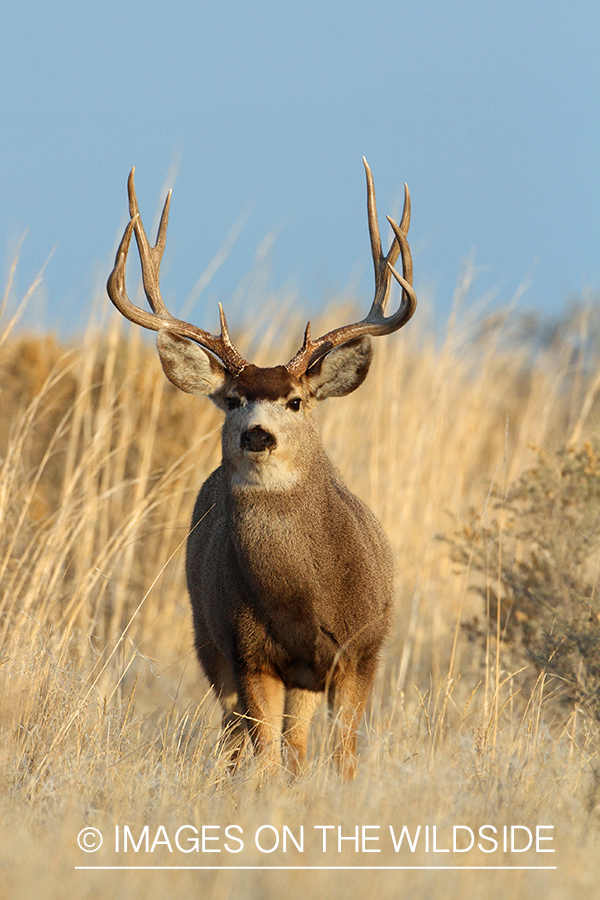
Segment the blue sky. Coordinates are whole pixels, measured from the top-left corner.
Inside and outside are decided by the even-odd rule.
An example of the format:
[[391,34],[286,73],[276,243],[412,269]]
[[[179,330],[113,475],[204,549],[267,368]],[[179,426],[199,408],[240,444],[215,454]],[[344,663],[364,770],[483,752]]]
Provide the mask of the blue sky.
[[480,269],[473,298],[495,290],[498,302],[509,302],[523,281],[529,282],[522,304],[557,314],[570,296],[593,295],[600,287],[600,5],[589,0],[567,4],[550,0],[365,2],[258,0],[251,3],[105,1],[101,4],[4,0],[2,16],[4,37],[1,57],[0,235],[5,275],[24,230],[17,287],[22,294],[54,247],[31,323],[69,333],[84,326],[93,291],[105,281],[125,219],[127,174],[134,163],[142,215],[149,229],[167,183],[174,188],[162,293],[174,312],[180,312],[198,280],[237,222],[244,225],[228,257],[205,289],[190,318],[215,330],[217,299],[240,321],[250,312],[238,306],[257,301],[256,285],[269,271],[268,290],[294,291],[308,314],[328,298],[352,292],[371,304],[372,276],[366,222],[363,153],[374,172],[382,228],[385,213],[399,214],[404,180],[409,183],[414,204],[411,234],[417,291],[433,301],[437,321],[447,318],[460,266],[471,255]]

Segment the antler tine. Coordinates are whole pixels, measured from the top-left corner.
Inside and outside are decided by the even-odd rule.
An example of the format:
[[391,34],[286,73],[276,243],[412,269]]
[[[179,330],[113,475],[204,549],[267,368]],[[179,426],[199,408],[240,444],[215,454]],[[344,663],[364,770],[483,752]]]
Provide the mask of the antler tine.
[[378,221],[374,183],[371,169],[363,156],[363,163],[365,168],[367,183],[367,202],[368,222],[375,276],[376,288],[372,309],[379,308],[383,311],[389,292],[389,272],[386,264],[394,265],[398,257],[399,249],[398,241],[394,238],[387,255],[383,255]]
[[239,370],[240,371],[247,363],[239,354],[232,342],[230,338],[227,322],[223,308],[220,302],[218,303],[220,319],[220,335],[219,340],[227,351],[232,356],[235,354],[239,361],[243,364]]
[[[399,226],[390,216],[386,217],[396,236],[400,250],[402,262],[403,277],[398,274],[392,265],[388,263],[390,269],[395,278],[402,287],[407,296],[408,302],[413,302],[416,308],[416,297],[412,287],[413,273],[412,257],[406,234],[407,228],[404,231],[403,226],[406,217],[404,213]],[[410,221],[410,196],[407,185],[405,183],[405,192],[406,196],[405,207],[408,206],[409,211],[408,216],[408,221]],[[414,314],[414,308],[413,310],[410,315]],[[405,302],[404,296],[402,301]]]
[[[418,302],[412,284],[413,271],[411,255],[407,237],[410,224],[411,203],[409,190],[406,184],[403,212],[399,226],[389,217],[387,217],[395,236],[386,256],[382,253],[373,177],[367,160],[363,157],[367,181],[367,204],[368,222],[375,277],[375,294],[371,308],[367,316],[359,322],[337,328],[312,342],[308,325],[306,330],[303,345],[286,367],[299,377],[320,358],[337,346],[364,335],[378,336],[391,333],[402,327],[413,315]],[[389,296],[392,274],[403,289],[402,300],[399,309],[389,317],[384,315]],[[400,254],[402,262],[402,276],[393,268]]]
[[376,199],[373,176],[371,170],[365,157],[362,158],[365,170],[367,182],[367,207],[368,223],[374,266],[377,267],[381,257],[381,242],[376,205]]
[[[363,157],[367,178],[368,204],[368,218],[374,267],[375,281],[375,293],[373,303],[368,318],[374,313],[383,316],[389,298],[391,279],[391,275],[394,266],[402,249],[402,240],[398,237],[398,233],[389,216],[387,218],[394,230],[395,236],[386,257],[382,253],[377,214],[374,183],[371,171],[365,158]],[[400,227],[405,239],[410,225],[410,214],[411,210],[410,195],[406,182],[403,210]],[[411,264],[411,273],[408,279],[412,284],[412,261]],[[402,257],[404,270],[404,251]],[[403,240],[407,248],[407,240]]]
[[161,326],[155,326],[155,317],[138,307],[129,300],[125,286],[125,268],[127,256],[135,224],[135,219],[131,219],[126,228],[116,253],[115,264],[107,283],[107,292],[112,302],[125,318],[144,327],[154,330]]
[[162,299],[159,284],[160,267],[166,242],[166,235],[172,190],[168,192],[162,212],[156,242],[153,248],[150,244],[141,219],[135,190],[134,179],[135,167],[132,167],[128,180],[128,192],[130,216],[135,220],[134,230],[141,262],[143,284],[145,293],[153,312],[164,315],[170,315]]
[[[375,246],[373,250],[376,288],[375,295],[371,309],[362,323],[371,323],[377,329],[368,333],[375,335],[389,334],[401,327],[414,315],[417,303],[416,295],[412,286],[413,276],[412,257],[407,237],[410,225],[411,209],[411,200],[408,186],[405,182],[403,211],[399,226],[390,216],[386,217],[394,233],[394,238],[387,255],[383,257],[380,240],[378,258],[375,257]],[[389,297],[392,274],[403,290],[401,305],[394,315],[386,317],[384,313]],[[380,236],[377,222],[373,179],[365,159],[364,161],[368,172],[367,176],[369,198],[372,202],[374,217],[374,226]],[[402,276],[398,273],[394,267],[399,254],[402,262]],[[369,225],[371,234],[371,212],[369,208]]]
[[[111,300],[124,317],[136,324],[153,331],[165,330],[198,343],[217,357],[231,374],[238,375],[248,363],[237,351],[230,338],[224,313],[219,303],[221,330],[220,336],[216,336],[182,320],[177,319],[168,311],[161,297],[159,282],[160,265],[165,247],[171,192],[167,196],[161,217],[156,243],[151,248],[141,220],[134,185],[134,168],[132,168],[128,181],[129,210],[131,217],[117,251],[114,267],[107,282],[107,291]],[[139,250],[145,294],[152,309],[152,313],[140,308],[130,301],[126,291],[125,280],[126,261],[133,233]]]

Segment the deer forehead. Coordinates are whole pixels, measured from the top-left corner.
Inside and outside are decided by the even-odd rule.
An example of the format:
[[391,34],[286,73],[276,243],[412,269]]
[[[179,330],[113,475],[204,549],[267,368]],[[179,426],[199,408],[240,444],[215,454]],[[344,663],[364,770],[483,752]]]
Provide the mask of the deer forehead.
[[303,393],[300,380],[282,365],[270,368],[263,368],[249,363],[239,375],[233,379],[230,388],[231,392],[250,403],[264,401],[273,402],[286,399],[291,396]]

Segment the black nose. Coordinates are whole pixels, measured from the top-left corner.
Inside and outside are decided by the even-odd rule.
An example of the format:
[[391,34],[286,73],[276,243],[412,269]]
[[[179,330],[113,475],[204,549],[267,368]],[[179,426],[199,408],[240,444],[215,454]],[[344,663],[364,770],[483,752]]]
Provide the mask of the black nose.
[[265,450],[271,450],[276,446],[277,441],[274,435],[259,426],[253,426],[242,433],[240,440],[242,449],[252,452],[261,452]]

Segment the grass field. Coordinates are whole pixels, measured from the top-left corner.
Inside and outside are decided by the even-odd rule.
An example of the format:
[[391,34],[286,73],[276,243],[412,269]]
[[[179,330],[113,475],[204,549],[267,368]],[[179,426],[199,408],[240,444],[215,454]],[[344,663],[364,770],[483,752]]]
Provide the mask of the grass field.
[[[501,502],[520,475],[559,447],[591,447],[598,430],[598,360],[594,309],[575,310],[555,331],[538,322],[531,336],[513,310],[471,324],[459,308],[441,345],[435,341],[422,309],[401,334],[377,341],[373,370],[359,392],[325,405],[321,418],[325,445],[349,484],[377,513],[392,543],[397,573],[395,621],[369,708],[361,727],[359,774],[352,784],[341,783],[327,757],[328,724],[323,710],[317,715],[310,746],[311,770],[301,782],[261,784],[251,760],[232,777],[215,749],[220,716],[192,652],[191,620],[183,569],[184,545],[195,492],[219,460],[220,415],[208,400],[182,395],[165,380],[153,347],[104,303],[96,303],[85,335],[65,346],[53,337],[16,333],[9,298],[0,325],[0,692],[0,897],[247,897],[444,898],[597,897],[600,883],[598,715],[570,695],[561,699],[561,682],[505,641],[485,608],[485,597],[511,603],[501,583],[509,551],[520,566],[522,537],[514,545],[511,517]],[[296,348],[304,325],[297,312],[268,317],[234,336],[241,352],[263,365],[288,358]],[[480,523],[489,524],[490,568],[471,566]],[[90,826],[102,832],[103,846],[92,854],[78,848],[78,834]],[[80,866],[211,867],[204,869],[80,870]],[[594,673],[597,645],[581,649],[581,663]],[[584,567],[594,597],[597,562],[592,552]],[[315,332],[346,315],[335,308],[314,325]],[[596,552],[598,516],[593,514],[585,532]],[[476,616],[480,637],[461,627]],[[335,869],[378,866],[377,871]]]

